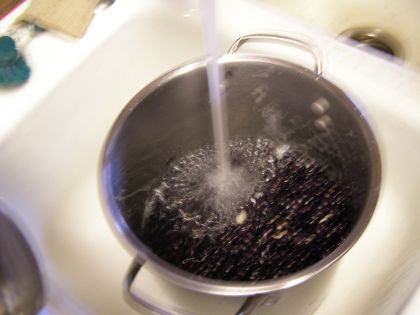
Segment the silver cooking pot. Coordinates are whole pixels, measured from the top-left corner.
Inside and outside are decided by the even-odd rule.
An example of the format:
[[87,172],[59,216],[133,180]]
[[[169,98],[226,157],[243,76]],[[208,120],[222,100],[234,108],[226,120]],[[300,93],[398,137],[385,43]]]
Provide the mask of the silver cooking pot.
[[[101,175],[103,197],[110,220],[118,233],[137,254],[124,282],[127,298],[161,314],[184,313],[153,304],[145,298],[133,292],[131,286],[136,275],[146,261],[160,274],[177,285],[191,290],[215,295],[248,297],[237,314],[249,314],[261,304],[274,304],[279,296],[282,303],[289,306],[293,304],[287,295],[296,296],[297,292],[305,292],[305,304],[313,307],[276,310],[276,314],[311,314],[321,301],[320,292],[326,293],[318,287],[326,288],[325,282],[319,278],[331,273],[332,267],[355,243],[367,226],[376,205],[380,183],[380,159],[377,144],[370,128],[360,108],[336,86],[322,77],[322,63],[316,48],[295,37],[275,34],[254,34],[239,38],[232,46],[228,54],[218,60],[225,68],[224,89],[227,106],[229,133],[231,138],[264,136],[274,140],[293,142],[304,146],[315,156],[341,170],[342,179],[353,188],[352,196],[357,213],[357,222],[349,235],[335,250],[320,261],[301,271],[275,279],[253,282],[232,282],[210,279],[191,274],[168,263],[156,255],[141,238],[141,224],[148,192],[166,172],[170,161],[213,141],[206,72],[207,59],[200,59],[180,66],[158,78],[143,89],[129,102],[114,124],[104,147]],[[236,53],[240,46],[250,40],[276,41],[309,52],[314,58],[314,71],[280,59],[264,56]],[[312,298],[307,289],[308,285],[316,285],[318,294]]]
[[44,303],[44,285],[41,276],[41,272],[35,256],[31,249],[29,244],[22,231],[10,215],[15,213],[3,200],[0,200],[0,315],[7,315],[17,314],[24,315],[35,315],[40,311]]

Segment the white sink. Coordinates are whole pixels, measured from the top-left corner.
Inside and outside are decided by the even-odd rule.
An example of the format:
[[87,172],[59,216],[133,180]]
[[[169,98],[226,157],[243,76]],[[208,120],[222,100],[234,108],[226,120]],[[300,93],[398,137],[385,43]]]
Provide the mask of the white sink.
[[313,26],[319,27],[336,35],[340,34],[346,30],[358,27],[371,27],[378,28],[386,32],[398,41],[402,48],[403,54],[403,58],[408,62],[420,69],[420,34],[418,31],[420,28],[419,9],[420,11],[420,2],[409,0],[392,1],[374,0],[365,1],[363,0],[322,0],[314,1],[306,0],[302,1],[284,0],[258,0],[259,2],[268,4],[272,8],[279,10],[285,14],[289,14]]
[[[47,314],[138,314],[122,300],[122,281],[133,255],[125,250],[107,224],[99,199],[97,180],[98,161],[104,140],[115,118],[131,97],[154,78],[182,62],[203,55],[200,26],[197,12],[189,2],[155,1],[119,0],[108,10],[95,18],[85,37],[79,42],[66,42],[52,34],[42,34],[33,40],[26,52],[34,72],[29,83],[22,88],[0,92],[0,111],[6,113],[18,106],[22,109],[14,118],[14,122],[0,134],[0,196],[11,205],[27,227],[42,266],[48,291],[48,305],[43,312]],[[417,198],[420,183],[420,148],[417,144],[420,138],[419,75],[407,69],[351,48],[246,1],[219,1],[220,27],[219,33],[224,51],[240,35],[260,29],[278,29],[305,34],[320,46],[325,55],[325,76],[360,102],[370,118],[379,139],[383,161],[383,186],[376,213],[366,232],[356,245],[344,258],[333,281],[331,292],[315,315],[394,314],[413,289],[420,270],[419,248],[420,208]],[[164,281],[152,277],[146,268],[137,279],[136,289],[168,303],[188,304],[197,314],[208,314],[230,314],[241,303],[240,299],[210,297],[181,290],[175,296]]]

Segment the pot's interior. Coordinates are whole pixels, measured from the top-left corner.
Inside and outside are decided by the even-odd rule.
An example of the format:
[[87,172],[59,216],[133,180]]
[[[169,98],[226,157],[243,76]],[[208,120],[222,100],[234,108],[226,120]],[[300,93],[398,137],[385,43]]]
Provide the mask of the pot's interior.
[[[288,63],[259,58],[245,57],[225,60],[225,89],[230,139],[262,136],[277,142],[287,142],[303,146],[315,157],[339,171],[340,180],[351,187],[356,216],[360,216],[369,194],[372,181],[372,163],[377,163],[376,144],[364,119],[353,103],[332,84],[307,70]],[[137,95],[131,102],[116,124],[105,152],[105,160],[110,178],[105,178],[109,183],[108,192],[118,208],[118,212],[133,233],[141,240],[142,221],[148,192],[164,175],[170,161],[204,145],[213,143],[213,138],[205,67],[205,63],[201,61],[165,76]],[[329,104],[320,113],[312,104],[321,98]]]

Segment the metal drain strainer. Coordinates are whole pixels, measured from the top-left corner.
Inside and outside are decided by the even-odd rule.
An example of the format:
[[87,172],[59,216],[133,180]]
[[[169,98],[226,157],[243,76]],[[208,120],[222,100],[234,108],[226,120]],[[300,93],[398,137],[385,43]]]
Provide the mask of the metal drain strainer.
[[361,27],[359,28],[351,28],[343,31],[340,35],[352,41],[353,45],[356,42],[355,46],[361,48],[369,47],[380,51],[390,58],[397,57],[404,60],[404,56],[402,47],[398,40],[394,37],[385,31],[381,29],[372,27]]

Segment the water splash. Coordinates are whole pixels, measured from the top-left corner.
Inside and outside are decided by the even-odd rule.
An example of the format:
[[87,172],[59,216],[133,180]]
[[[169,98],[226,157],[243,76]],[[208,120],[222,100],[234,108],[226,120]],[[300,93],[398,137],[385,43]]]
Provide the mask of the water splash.
[[353,209],[349,187],[338,184],[330,177],[327,169],[299,149],[287,144],[280,144],[264,138],[242,139],[229,142],[228,149],[231,158],[233,177],[222,190],[219,186],[221,172],[214,172],[215,159],[214,148],[208,147],[198,149],[172,162],[166,175],[149,200],[150,215],[144,228],[142,238],[161,258],[191,273],[214,279],[244,281],[251,281],[272,279],[301,270],[318,261],[337,247],[351,230],[356,213]]

